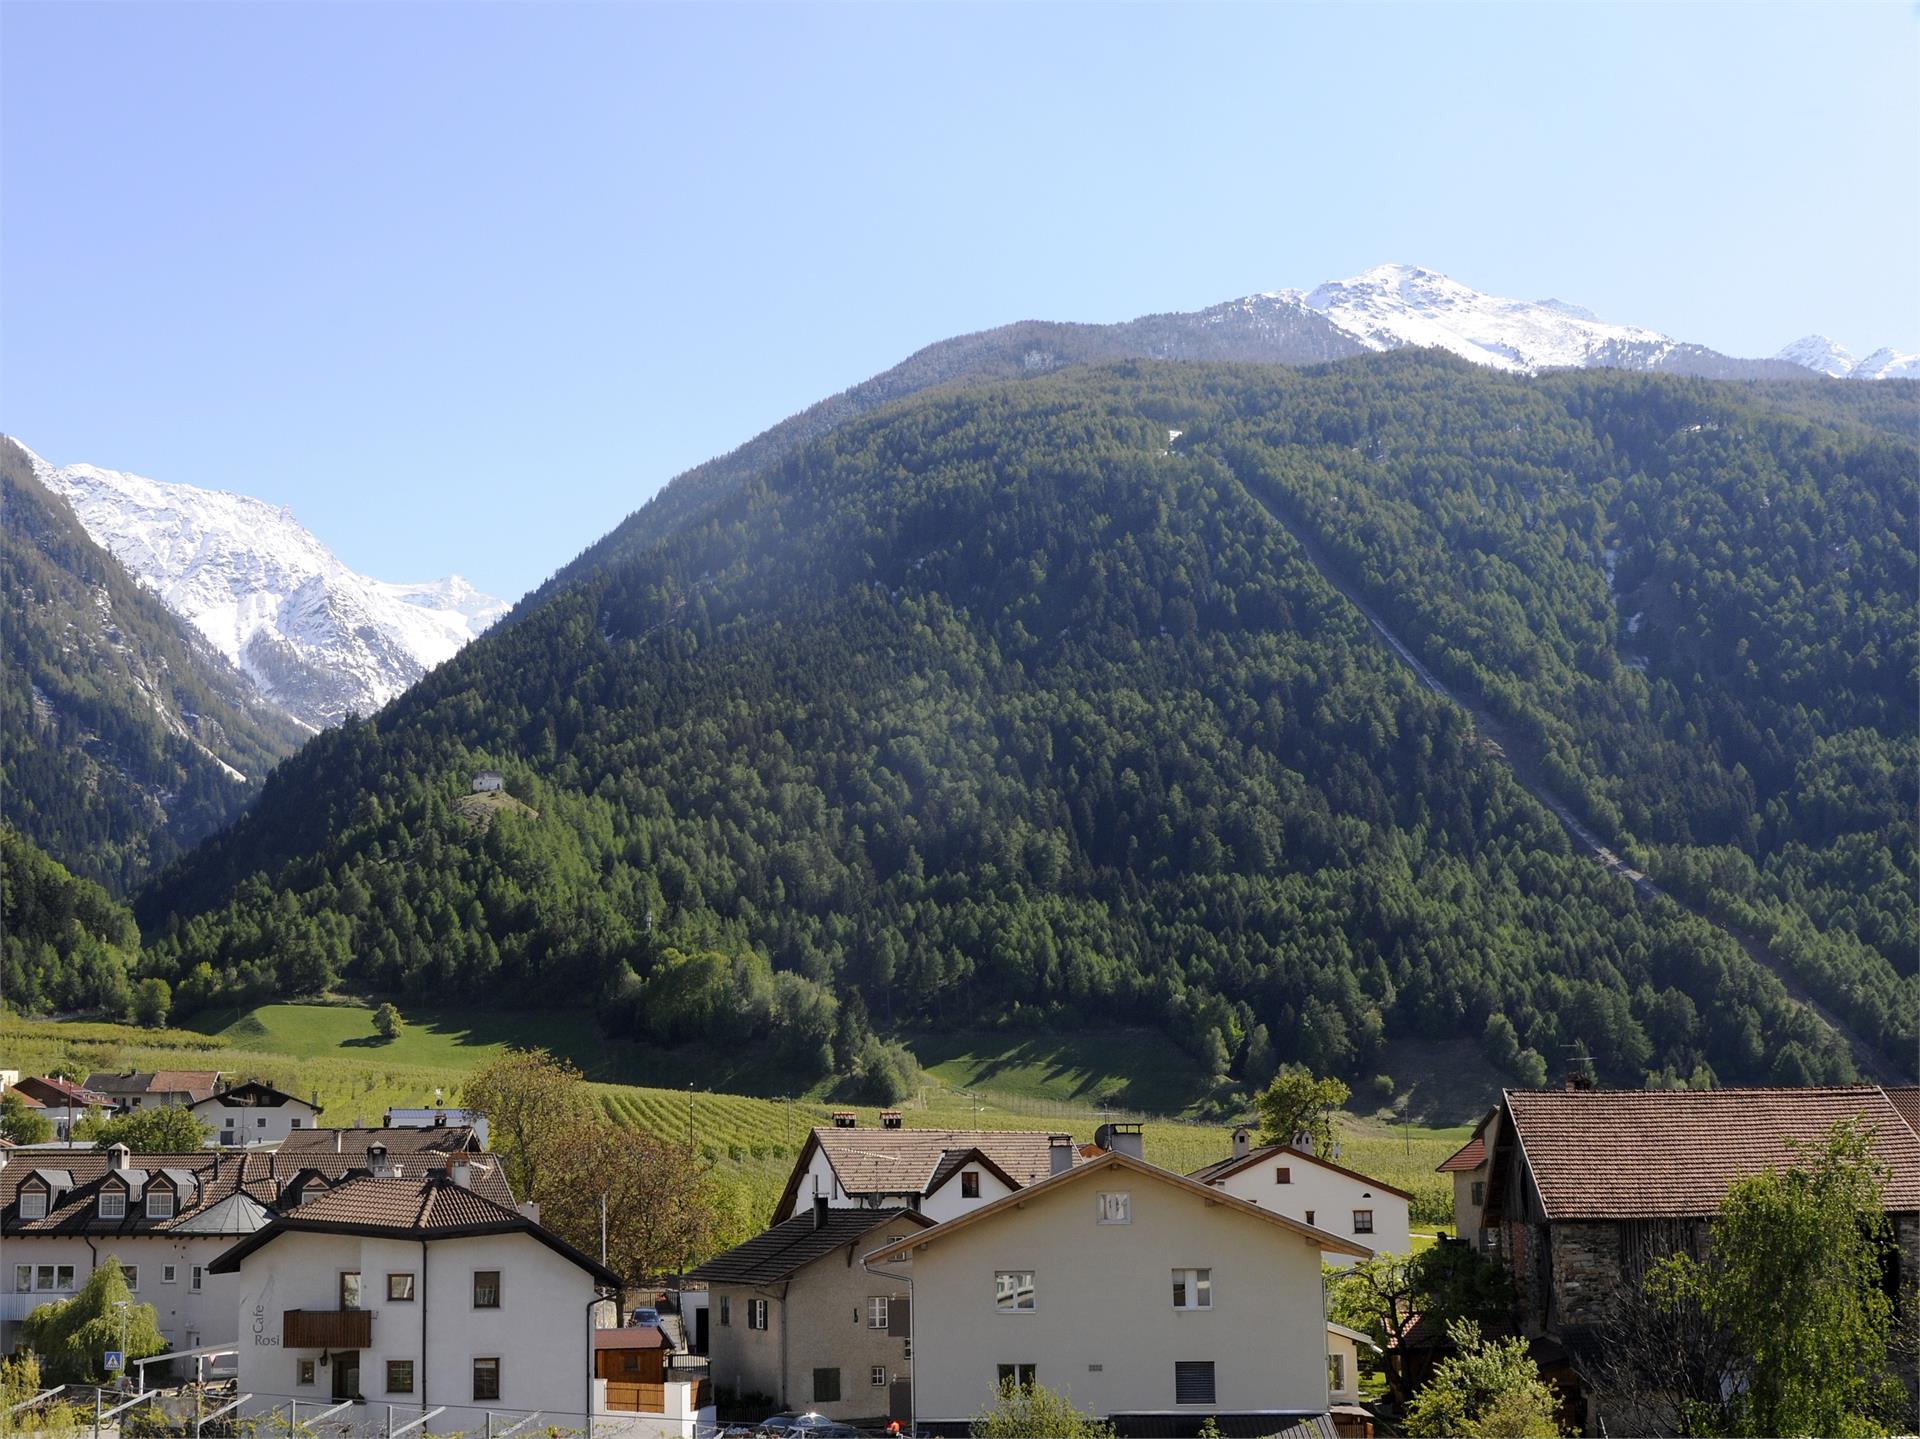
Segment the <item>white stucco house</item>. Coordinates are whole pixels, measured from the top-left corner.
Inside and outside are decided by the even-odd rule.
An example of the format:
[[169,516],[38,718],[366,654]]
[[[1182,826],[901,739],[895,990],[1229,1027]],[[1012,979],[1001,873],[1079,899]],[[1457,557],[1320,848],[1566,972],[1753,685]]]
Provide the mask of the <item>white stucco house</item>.
[[973,1131],[892,1127],[868,1128],[844,1122],[810,1130],[772,1219],[778,1225],[810,1209],[818,1198],[832,1208],[907,1208],[937,1223],[994,1201],[1083,1159],[1069,1135],[1044,1131]]
[[56,1140],[65,1141],[71,1138],[73,1127],[89,1115],[104,1115],[113,1111],[115,1104],[113,1097],[91,1090],[80,1084],[57,1076],[27,1076],[16,1081],[13,1086],[22,1097],[37,1104],[42,1115],[52,1122]]
[[474,1191],[471,1158],[457,1153],[428,1173],[404,1177],[387,1164],[318,1193],[224,1253],[211,1268],[237,1281],[238,1391],[261,1396],[241,1413],[262,1413],[291,1395],[353,1403],[340,1422],[353,1427],[383,1423],[391,1406],[397,1423],[423,1417],[428,1434],[488,1433],[538,1412],[541,1424],[582,1429],[591,1413],[595,1432],[691,1436],[694,1424],[713,1415],[698,1408],[695,1384],[628,1381],[596,1360],[596,1335],[613,1325],[619,1312],[620,1278],[521,1211]]
[[1321,1269],[1323,1256],[1368,1257],[1367,1246],[1121,1153],[1110,1151],[866,1255],[862,1263],[875,1276],[905,1278],[911,1287],[914,1422],[935,1432],[962,1433],[1003,1381],[1035,1382],[1069,1394],[1075,1406],[1115,1422],[1118,1433],[1193,1434],[1211,1416],[1275,1433],[1329,1411],[1327,1333]]
[[[1372,1252],[1410,1253],[1410,1208],[1412,1196],[1406,1191],[1347,1168],[1300,1145],[1252,1145],[1250,1131],[1243,1125],[1232,1132],[1230,1157],[1192,1172],[1190,1179],[1323,1230],[1345,1235]],[[1353,1262],[1350,1257],[1329,1255],[1328,1263],[1344,1266]]]
[[1450,1175],[1453,1187],[1454,1226],[1457,1237],[1477,1250],[1491,1251],[1493,1234],[1485,1225],[1490,1157],[1498,1139],[1501,1110],[1496,1107],[1483,1117],[1464,1146],[1436,1167],[1438,1172]]
[[307,1101],[257,1081],[250,1081],[217,1090],[190,1106],[196,1117],[213,1128],[215,1140],[225,1148],[285,1141],[293,1131],[315,1128],[322,1110],[319,1104]]
[[[135,1153],[118,1147],[0,1150],[0,1351],[10,1351],[17,1341],[20,1323],[37,1305],[70,1297],[109,1255],[120,1262],[137,1299],[155,1306],[160,1330],[170,1350],[229,1343],[239,1336],[237,1286],[232,1278],[214,1272],[212,1264],[236,1242],[264,1228],[273,1217],[355,1175],[370,1173],[368,1150],[289,1156],[260,1148],[233,1151],[203,1150],[178,1154]],[[512,1195],[491,1156],[475,1155],[471,1183],[485,1196],[510,1206]],[[419,1175],[448,1156],[399,1157],[392,1162],[406,1175]]]
[[125,1113],[136,1109],[169,1106],[190,1106],[212,1095],[219,1087],[221,1076],[218,1071],[129,1071],[97,1071],[88,1075],[84,1088],[111,1098],[116,1113]]

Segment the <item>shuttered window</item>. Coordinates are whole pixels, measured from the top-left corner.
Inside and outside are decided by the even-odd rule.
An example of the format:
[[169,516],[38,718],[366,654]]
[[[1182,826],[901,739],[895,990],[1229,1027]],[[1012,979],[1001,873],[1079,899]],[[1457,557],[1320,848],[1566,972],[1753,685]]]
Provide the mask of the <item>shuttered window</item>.
[[839,1368],[814,1368],[813,1373],[813,1399],[815,1403],[838,1402],[841,1397],[841,1372]]
[[1211,1404],[1216,1403],[1215,1366],[1213,1361],[1176,1361],[1175,1385],[1176,1389],[1175,1399],[1177,1404]]

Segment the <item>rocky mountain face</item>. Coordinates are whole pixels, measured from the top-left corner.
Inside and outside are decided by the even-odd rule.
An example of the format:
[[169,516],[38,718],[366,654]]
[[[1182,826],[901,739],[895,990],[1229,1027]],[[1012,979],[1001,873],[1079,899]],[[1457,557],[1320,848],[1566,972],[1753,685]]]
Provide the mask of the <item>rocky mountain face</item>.
[[1815,334],[1804,337],[1783,348],[1775,357],[1831,377],[1867,380],[1904,378],[1920,380],[1920,354],[1897,351],[1889,347],[1883,347],[1858,360],[1845,348],[1824,335]]
[[88,534],[252,680],[264,696],[310,729],[325,728],[352,713],[374,712],[500,617],[508,606],[455,576],[420,584],[391,583],[355,573],[284,509],[249,497],[80,464],[57,467],[27,451],[36,479],[69,502]]
[[267,771],[301,742],[302,727],[266,701],[207,639],[175,614],[86,533],[67,502],[37,479],[35,457],[13,441],[0,436],[0,591],[4,595],[6,667],[0,683],[0,781],[6,823],[76,873],[121,893],[238,814],[257,792]]

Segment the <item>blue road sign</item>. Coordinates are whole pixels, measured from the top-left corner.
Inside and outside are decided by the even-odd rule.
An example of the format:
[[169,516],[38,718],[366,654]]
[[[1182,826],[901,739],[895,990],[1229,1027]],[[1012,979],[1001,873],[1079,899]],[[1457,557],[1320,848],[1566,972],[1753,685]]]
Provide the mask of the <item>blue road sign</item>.
[[105,1351],[104,1360],[104,1368],[110,1372],[118,1372],[124,1368],[124,1355],[122,1351],[111,1351]]

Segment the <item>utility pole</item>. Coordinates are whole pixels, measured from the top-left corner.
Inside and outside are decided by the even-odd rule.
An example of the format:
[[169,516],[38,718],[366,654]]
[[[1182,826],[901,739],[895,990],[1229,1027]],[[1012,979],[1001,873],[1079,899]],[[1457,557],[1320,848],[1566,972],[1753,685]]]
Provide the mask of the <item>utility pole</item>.
[[694,1102],[694,1086],[690,1083],[687,1088],[687,1114],[689,1158],[693,1152],[695,1141]]

